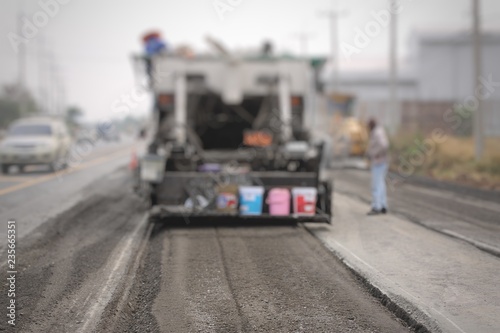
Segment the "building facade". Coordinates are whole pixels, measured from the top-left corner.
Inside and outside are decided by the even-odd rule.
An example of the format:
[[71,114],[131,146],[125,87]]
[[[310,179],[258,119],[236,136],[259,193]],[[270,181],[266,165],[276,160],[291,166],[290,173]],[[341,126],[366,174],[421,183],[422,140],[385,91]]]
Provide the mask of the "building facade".
[[[433,111],[441,115],[437,118],[445,118],[445,114],[450,109],[474,107],[476,84],[474,76],[473,41],[471,35],[466,33],[425,33],[419,33],[411,38],[410,57],[404,65],[400,65],[398,77],[398,98],[400,106],[398,114],[389,113],[388,107],[389,93],[388,70],[368,72],[341,72],[339,79],[339,93],[353,95],[356,100],[353,110],[354,115],[363,118],[376,117],[394,132],[402,126],[418,127],[418,123],[408,124],[409,119],[418,120],[420,116],[436,119]],[[500,135],[500,32],[495,33],[484,33],[481,38],[482,52],[482,80],[485,88],[480,93],[487,96],[483,103],[483,118],[486,135]],[[327,91],[331,91],[331,86],[327,85]],[[430,127],[424,124],[423,127]]]

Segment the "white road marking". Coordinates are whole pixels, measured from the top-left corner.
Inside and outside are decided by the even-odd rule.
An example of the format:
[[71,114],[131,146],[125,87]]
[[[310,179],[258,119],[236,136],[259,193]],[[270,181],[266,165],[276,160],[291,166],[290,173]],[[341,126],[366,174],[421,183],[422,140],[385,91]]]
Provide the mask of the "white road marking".
[[87,309],[82,322],[82,326],[78,329],[77,333],[93,332],[100,321],[102,313],[112,298],[116,289],[125,275],[129,263],[133,256],[137,254],[137,249],[140,248],[141,242],[133,246],[133,244],[141,234],[147,237],[146,228],[148,224],[149,214],[146,214],[141,220],[131,234],[125,237],[119,244],[114,251],[113,255],[110,256],[104,267],[112,267],[108,275],[104,280],[100,288],[94,292],[95,298],[92,305]]

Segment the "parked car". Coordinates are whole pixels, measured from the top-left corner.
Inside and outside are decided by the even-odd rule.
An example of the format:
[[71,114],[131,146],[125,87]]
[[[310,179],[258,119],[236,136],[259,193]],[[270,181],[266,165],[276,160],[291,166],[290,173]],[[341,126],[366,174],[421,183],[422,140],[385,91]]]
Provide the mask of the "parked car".
[[65,165],[65,160],[69,153],[71,147],[72,141],[66,125],[62,120],[55,118],[24,118],[16,121],[10,126],[4,139],[0,145],[0,160],[2,173],[7,174],[11,166],[17,165],[22,173],[26,165],[48,165],[52,172]]

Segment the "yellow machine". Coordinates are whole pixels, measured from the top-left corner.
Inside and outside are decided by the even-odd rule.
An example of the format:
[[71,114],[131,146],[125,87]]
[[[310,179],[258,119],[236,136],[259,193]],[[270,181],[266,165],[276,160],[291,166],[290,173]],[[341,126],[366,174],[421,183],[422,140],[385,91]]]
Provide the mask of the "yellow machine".
[[367,129],[364,123],[358,119],[351,117],[344,119],[340,122],[338,130],[335,136],[335,155],[349,157],[347,156],[357,157],[361,157],[365,154],[369,138]]
[[360,120],[353,118],[347,118],[344,122],[342,126],[341,131],[343,131],[349,136],[350,140],[350,156],[364,156],[367,148],[369,138],[367,129],[365,125]]

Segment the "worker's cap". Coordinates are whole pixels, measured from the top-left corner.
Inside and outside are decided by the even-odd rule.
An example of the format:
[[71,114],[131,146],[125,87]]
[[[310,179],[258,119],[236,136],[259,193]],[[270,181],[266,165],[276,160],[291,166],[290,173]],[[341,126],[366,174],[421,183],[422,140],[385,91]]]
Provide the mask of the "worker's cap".
[[147,42],[152,39],[159,39],[161,38],[161,34],[158,32],[152,31],[154,32],[150,32],[144,35],[143,36],[142,38],[143,42]]

